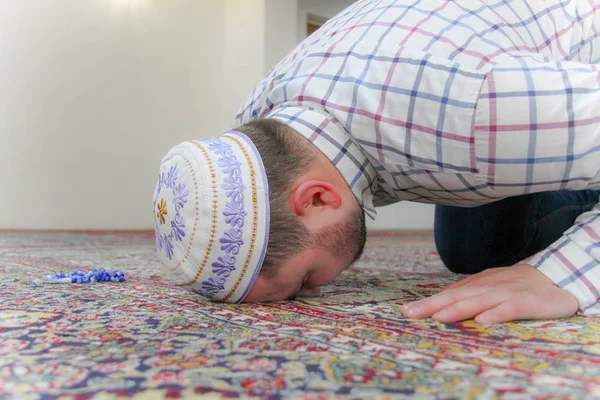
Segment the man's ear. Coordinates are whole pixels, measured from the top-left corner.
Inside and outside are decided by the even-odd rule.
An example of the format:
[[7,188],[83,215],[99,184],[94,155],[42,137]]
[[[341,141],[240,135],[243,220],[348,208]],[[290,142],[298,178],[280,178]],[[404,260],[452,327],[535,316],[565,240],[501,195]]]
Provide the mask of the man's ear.
[[309,180],[300,184],[293,189],[290,194],[290,199],[292,210],[300,217],[304,217],[316,215],[320,212],[338,209],[342,204],[342,199],[340,193],[334,186],[327,182],[315,180]]

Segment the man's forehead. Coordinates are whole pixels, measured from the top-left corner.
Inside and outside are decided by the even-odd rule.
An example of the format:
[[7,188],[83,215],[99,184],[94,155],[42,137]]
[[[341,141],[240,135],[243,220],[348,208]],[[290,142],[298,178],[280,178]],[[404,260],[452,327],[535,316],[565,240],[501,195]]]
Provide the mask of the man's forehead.
[[256,280],[247,298],[247,301],[256,302],[262,302],[287,299],[289,297],[295,294],[294,283],[300,278],[292,278],[291,274],[287,274],[288,282],[286,282],[282,279],[275,276],[270,278],[259,276]]

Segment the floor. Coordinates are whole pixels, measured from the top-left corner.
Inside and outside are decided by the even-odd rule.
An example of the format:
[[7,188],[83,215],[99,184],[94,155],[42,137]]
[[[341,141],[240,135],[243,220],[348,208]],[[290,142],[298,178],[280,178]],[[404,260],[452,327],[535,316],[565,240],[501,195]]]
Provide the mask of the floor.
[[[397,310],[406,302],[436,293],[445,285],[460,278],[444,269],[435,251],[430,233],[380,233],[371,235],[361,261],[324,289],[321,297],[259,305],[231,305],[206,302],[194,294],[168,284],[155,255],[152,233],[61,233],[7,232],[0,235],[0,398],[49,399],[68,395],[71,399],[130,398],[195,398],[210,394],[217,398],[369,399],[415,397],[420,399],[487,398],[600,398],[600,319],[580,316],[558,321],[528,321],[483,327],[471,321],[454,324],[405,320]],[[120,269],[127,275],[124,283],[32,285],[31,281],[52,272],[99,269]]]

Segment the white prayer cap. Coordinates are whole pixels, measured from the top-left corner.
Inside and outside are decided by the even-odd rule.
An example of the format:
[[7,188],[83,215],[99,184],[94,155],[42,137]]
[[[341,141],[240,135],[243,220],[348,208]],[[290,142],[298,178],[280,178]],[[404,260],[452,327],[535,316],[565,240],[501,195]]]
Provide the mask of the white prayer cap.
[[177,285],[188,288],[210,299],[232,303],[240,303],[248,293],[259,273],[264,259],[269,237],[269,203],[267,179],[261,157],[250,139],[240,132],[229,131],[219,137],[185,142],[171,149],[163,159],[160,168],[153,200],[153,213],[155,220],[156,241],[158,254],[172,282]]

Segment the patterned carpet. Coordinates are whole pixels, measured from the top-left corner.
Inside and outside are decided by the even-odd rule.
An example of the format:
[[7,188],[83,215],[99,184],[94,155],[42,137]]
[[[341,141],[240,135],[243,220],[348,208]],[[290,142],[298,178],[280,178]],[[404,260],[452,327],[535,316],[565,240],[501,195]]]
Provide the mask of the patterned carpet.
[[[14,399],[197,398],[242,398],[355,399],[416,397],[420,399],[491,398],[523,399],[538,398],[600,398],[600,319],[580,316],[560,321],[523,322],[486,327],[472,323],[447,324],[403,319],[398,310],[404,302],[430,295],[458,277],[443,270],[429,234],[379,234],[371,236],[361,262],[324,289],[323,297],[258,305],[230,305],[209,303],[166,282],[154,254],[154,237],[144,234],[0,233],[0,398]],[[67,284],[36,287],[29,282],[50,272],[94,269],[123,270],[128,278],[126,283]]]

